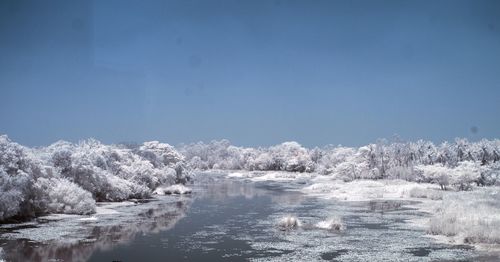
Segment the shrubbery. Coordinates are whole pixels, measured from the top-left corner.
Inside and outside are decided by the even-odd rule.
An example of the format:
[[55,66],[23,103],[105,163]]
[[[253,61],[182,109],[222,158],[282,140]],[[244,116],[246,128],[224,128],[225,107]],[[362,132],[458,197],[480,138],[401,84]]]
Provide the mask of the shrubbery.
[[204,170],[208,169],[276,171],[307,172],[314,172],[324,175],[329,175],[345,181],[351,181],[357,179],[403,179],[408,181],[427,182],[439,184],[443,190],[452,187],[462,190],[469,190],[475,185],[494,185],[500,183],[500,140],[483,140],[472,143],[464,139],[458,139],[453,143],[443,143],[437,146],[430,142],[421,140],[416,142],[396,142],[390,143],[381,139],[377,143],[357,148],[328,146],[323,148],[308,149],[295,142],[287,142],[267,148],[246,148],[232,146],[227,140],[213,141],[207,144],[201,143],[180,146],[180,151],[186,157],[186,161],[191,168]]
[[120,201],[132,198],[142,198],[149,197],[155,188],[161,185],[166,186],[187,181],[189,177],[185,167],[183,156],[175,150],[172,146],[155,141],[142,144],[136,148],[114,145],[105,145],[96,140],[91,139],[75,144],[61,141],[44,148],[31,149],[22,146],[9,140],[4,134],[0,139],[0,221],[15,218],[24,218],[47,213],[88,214],[95,212],[95,201]]

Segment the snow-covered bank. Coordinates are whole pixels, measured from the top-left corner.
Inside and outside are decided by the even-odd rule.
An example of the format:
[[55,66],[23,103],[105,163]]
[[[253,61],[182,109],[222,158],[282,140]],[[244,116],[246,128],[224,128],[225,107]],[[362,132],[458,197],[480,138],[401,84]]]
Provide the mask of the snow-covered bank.
[[446,195],[440,205],[435,209],[435,213],[429,221],[429,232],[433,234],[440,234],[450,237],[451,241],[458,243],[476,243],[495,244],[500,245],[500,188],[487,188],[470,192],[454,192]]
[[117,246],[128,244],[139,236],[161,232],[172,228],[184,217],[192,202],[192,198],[188,197],[175,198],[162,196],[155,196],[153,200],[138,204],[131,201],[117,202],[98,202],[97,212],[91,216],[58,214],[40,217],[33,221],[13,224],[0,224],[0,229],[2,233],[2,246],[5,251],[4,260],[12,261],[88,261],[96,251],[109,250]]
[[76,144],[60,141],[47,147],[37,148],[27,148],[9,140],[7,136],[3,135],[0,138],[0,221],[10,220],[14,221],[49,213],[82,214],[90,214],[96,211],[96,201],[123,201],[129,199],[148,198],[159,185],[171,185],[175,183],[182,183],[189,179],[183,156],[175,150],[172,146],[154,141],[133,146],[105,145],[95,140],[90,139]]
[[[457,244],[471,244],[482,247],[486,244],[493,244],[495,249],[500,249],[500,187],[493,186],[489,187],[476,187],[471,191],[442,190],[438,184],[409,182],[402,180],[356,180],[348,182],[317,174],[308,174],[307,183],[295,183],[295,185],[304,185],[298,190],[307,195],[327,199],[333,199],[341,201],[407,200],[419,201],[411,206],[429,215],[425,219],[411,221],[415,226],[424,228],[429,234],[446,236],[445,242]],[[304,174],[296,173],[283,174],[279,172],[250,172],[234,171],[226,176],[234,178],[242,178],[254,181],[267,181],[287,183],[304,181]],[[342,223],[333,223],[338,220],[322,221],[318,226],[325,227],[333,225],[341,227]]]
[[474,185],[494,185],[500,183],[500,140],[483,140],[476,142],[470,142],[465,139],[457,139],[453,142],[447,142],[437,145],[429,141],[404,142],[397,140],[390,142],[382,139],[373,144],[366,145],[358,148],[338,146],[330,146],[308,149],[293,141],[265,148],[254,148],[232,146],[228,140],[214,141],[207,143],[197,143],[180,146],[179,151],[186,157],[186,161],[191,168],[201,170],[220,169],[225,170],[266,171],[279,171],[317,173],[331,176],[346,181],[361,179],[402,179],[407,181],[424,182],[439,184],[442,188],[457,187],[463,190],[468,190]]
[[173,194],[189,194],[193,191],[191,189],[181,184],[175,184],[177,185],[172,185],[167,187],[163,187],[161,186],[157,188],[154,192],[154,193],[159,195],[163,195],[168,194],[166,195]]

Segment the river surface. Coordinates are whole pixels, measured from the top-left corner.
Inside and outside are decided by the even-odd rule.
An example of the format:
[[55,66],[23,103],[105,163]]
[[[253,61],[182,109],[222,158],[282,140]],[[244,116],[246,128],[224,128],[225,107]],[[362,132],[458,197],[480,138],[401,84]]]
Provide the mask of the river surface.
[[[268,261],[500,261],[499,255],[482,253],[467,245],[451,245],[435,243],[424,231],[407,223],[411,219],[429,216],[411,207],[416,202],[406,201],[388,201],[341,202],[306,196],[297,190],[303,185],[290,182],[285,183],[271,182],[252,182],[239,179],[229,179],[212,174],[198,176],[191,195],[180,195],[157,196],[147,201],[110,204],[101,204],[95,216],[47,216],[25,223],[0,225],[0,237],[1,257],[7,261],[243,261],[247,260]],[[335,216],[341,217],[346,227],[340,231],[321,229],[314,224]],[[281,230],[276,223],[285,215],[295,215],[302,223],[301,229]]]

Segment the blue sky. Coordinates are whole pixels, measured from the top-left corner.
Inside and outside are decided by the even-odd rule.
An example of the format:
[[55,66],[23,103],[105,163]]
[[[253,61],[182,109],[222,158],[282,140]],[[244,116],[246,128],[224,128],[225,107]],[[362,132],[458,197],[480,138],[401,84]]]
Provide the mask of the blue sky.
[[238,145],[253,146],[276,144],[293,139],[308,147],[329,144],[360,145],[397,134],[405,140],[428,139],[437,142],[462,137],[472,139],[500,137],[500,1],[188,1],[0,1],[0,133],[8,134],[11,139],[26,145],[45,145],[61,139],[72,141],[93,137],[107,143],[130,141],[161,140],[172,144],[226,138]]

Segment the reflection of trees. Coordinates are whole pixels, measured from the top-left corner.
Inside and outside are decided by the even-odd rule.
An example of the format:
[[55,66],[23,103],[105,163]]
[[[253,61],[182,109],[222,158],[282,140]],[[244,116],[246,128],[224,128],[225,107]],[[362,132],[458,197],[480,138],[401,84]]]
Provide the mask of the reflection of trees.
[[[94,226],[82,224],[80,229],[71,234],[80,234],[82,235],[64,237],[59,240],[50,241],[42,244],[33,242],[26,239],[8,241],[3,247],[6,257],[6,261],[46,261],[50,260],[65,261],[87,261],[95,251],[102,250],[108,250],[120,245],[126,244],[132,241],[135,237],[143,234],[156,233],[167,230],[173,227],[178,221],[184,217],[190,204],[191,200],[187,198],[180,198],[174,202],[155,201],[145,204],[148,207],[141,207],[141,205],[137,205],[127,209],[111,218],[106,219],[105,217]],[[69,243],[62,241],[79,236],[80,240]],[[134,208],[139,210],[134,212]],[[123,217],[115,217],[123,215]]]
[[304,199],[304,194],[294,191],[284,191],[282,185],[278,185],[275,187],[256,186],[256,184],[252,182],[248,182],[239,180],[221,179],[215,183],[211,182],[203,187],[205,189],[196,196],[216,200],[221,200],[234,197],[239,197],[241,196],[247,199],[252,199],[256,197],[261,197],[263,196],[270,197],[273,203],[290,204],[300,204]]

